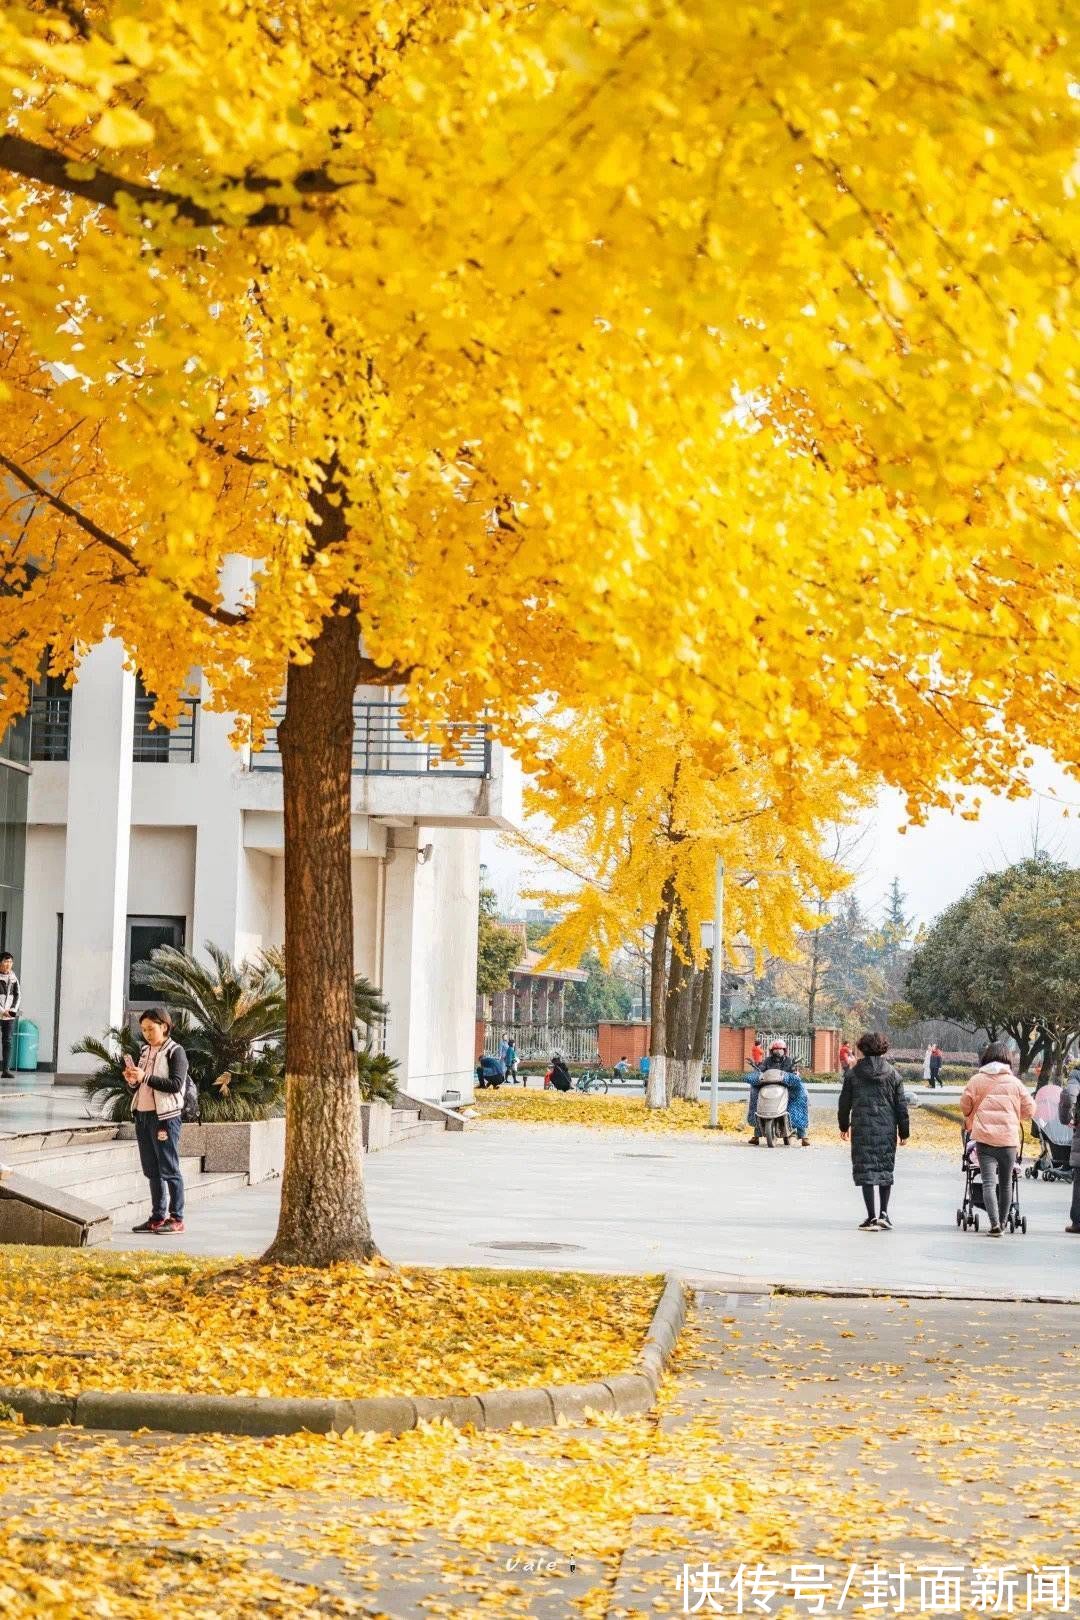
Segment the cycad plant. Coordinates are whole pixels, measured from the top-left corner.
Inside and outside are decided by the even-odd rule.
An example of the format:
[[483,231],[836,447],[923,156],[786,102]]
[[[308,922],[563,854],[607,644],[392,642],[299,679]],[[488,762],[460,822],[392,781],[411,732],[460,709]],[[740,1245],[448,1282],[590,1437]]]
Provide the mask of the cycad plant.
[[206,944],[206,962],[178,947],[164,946],[154,949],[148,962],[136,965],[132,976],[175,1015],[184,1017],[185,1031],[182,1041],[200,1093],[200,1113],[203,1121],[264,1119],[281,1110],[284,1098],[285,985],[281,975],[268,962],[238,963],[218,946]]
[[[163,945],[153,951],[149,962],[135,965],[132,976],[168,1009],[174,1021],[173,1035],[184,1048],[199,1092],[200,1117],[206,1122],[261,1120],[282,1111],[285,1084],[284,1037],[285,1008],[283,980],[267,963],[238,964],[222,949],[208,944],[205,962],[178,948]],[[87,1092],[99,1098],[106,1118],[130,1119],[131,1094],[123,1078],[124,1054],[138,1055],[140,1038],[128,1029],[111,1028],[101,1040],[89,1036],[73,1050],[97,1057],[101,1066],[85,1083]]]
[[[207,943],[205,962],[183,949],[165,945],[154,950],[148,962],[135,965],[132,977],[168,1010],[174,1021],[173,1035],[184,1048],[199,1092],[200,1116],[204,1122],[258,1120],[280,1113],[285,1099],[285,999],[284,958],[281,950],[267,950],[254,963],[237,963],[219,947]],[[101,1101],[103,1116],[117,1120],[131,1119],[131,1094],[122,1075],[125,1055],[137,1057],[141,1039],[129,1029],[113,1027],[101,1038],[87,1037],[73,1049],[97,1057],[100,1067],[84,1082],[87,1092]],[[357,1061],[362,1098],[394,1100],[396,1062],[374,1048],[375,1034],[388,1012],[377,991],[364,977],[357,977],[354,989],[354,1013],[366,1036]]]

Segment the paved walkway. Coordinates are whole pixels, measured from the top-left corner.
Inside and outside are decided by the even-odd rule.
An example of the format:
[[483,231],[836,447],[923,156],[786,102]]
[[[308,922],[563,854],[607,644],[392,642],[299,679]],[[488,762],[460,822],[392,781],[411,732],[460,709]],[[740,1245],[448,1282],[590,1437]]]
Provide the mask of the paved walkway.
[[[1075,1548],[1074,1504],[1080,1473],[1071,1439],[1080,1416],[1076,1308],[940,1302],[807,1300],[708,1290],[700,1293],[659,1418],[494,1436],[439,1433],[373,1438],[292,1437],[268,1441],[0,1431],[0,1609],[19,1617],[40,1613],[41,1592],[4,1608],[4,1591],[19,1593],[25,1565],[36,1560],[56,1580],[90,1582],[95,1603],[54,1612],[149,1613],[173,1608],[231,1616],[338,1614],[344,1597],[366,1615],[421,1620],[434,1616],[622,1620],[665,1612],[736,1613],[741,1579],[744,1613],[912,1614],[930,1611],[934,1579],[959,1583],[935,1611],[950,1614],[993,1610],[973,1597],[998,1572],[1015,1583],[1015,1611],[1023,1614],[1028,1575],[1068,1562]],[[692,1593],[685,1606],[679,1584],[687,1570]],[[805,1594],[792,1605],[796,1578]]]
[[[1080,1299],[1080,1240],[1065,1235],[1069,1185],[1020,1182],[1029,1234],[999,1241],[957,1231],[955,1213],[962,1185],[956,1155],[905,1149],[899,1155],[891,1234],[858,1232],[864,1209],[851,1179],[847,1149],[822,1131],[814,1148],[752,1152],[741,1142],[493,1122],[397,1146],[365,1161],[369,1202],[379,1247],[394,1261],[437,1264],[539,1266],[590,1271],[683,1272],[807,1285],[831,1283],[989,1291],[1014,1290]],[[279,1187],[272,1183],[191,1207],[187,1236],[176,1241],[116,1234],[116,1247],[147,1246],[167,1241],[197,1254],[260,1253],[275,1233]]]

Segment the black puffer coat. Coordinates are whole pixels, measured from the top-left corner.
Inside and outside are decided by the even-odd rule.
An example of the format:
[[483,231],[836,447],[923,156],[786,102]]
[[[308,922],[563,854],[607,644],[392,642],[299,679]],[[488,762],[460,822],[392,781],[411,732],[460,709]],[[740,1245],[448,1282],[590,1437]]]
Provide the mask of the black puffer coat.
[[859,1186],[892,1184],[897,1136],[906,1141],[909,1135],[909,1117],[906,1099],[899,1073],[882,1057],[863,1058],[846,1073],[839,1101],[838,1120],[841,1132],[850,1129],[853,1179]]

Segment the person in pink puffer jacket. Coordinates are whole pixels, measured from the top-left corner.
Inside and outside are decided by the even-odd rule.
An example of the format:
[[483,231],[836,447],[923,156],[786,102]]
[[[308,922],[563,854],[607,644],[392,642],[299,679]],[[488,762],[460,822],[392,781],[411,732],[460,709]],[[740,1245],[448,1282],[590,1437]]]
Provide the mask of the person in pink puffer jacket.
[[1028,1091],[1013,1074],[1008,1048],[1002,1042],[993,1042],[982,1052],[979,1071],[967,1082],[960,1099],[966,1129],[975,1143],[983,1189],[983,1197],[990,1224],[989,1236],[999,1237],[1011,1200],[1013,1170],[1022,1140],[1022,1122],[1033,1118],[1034,1104]]

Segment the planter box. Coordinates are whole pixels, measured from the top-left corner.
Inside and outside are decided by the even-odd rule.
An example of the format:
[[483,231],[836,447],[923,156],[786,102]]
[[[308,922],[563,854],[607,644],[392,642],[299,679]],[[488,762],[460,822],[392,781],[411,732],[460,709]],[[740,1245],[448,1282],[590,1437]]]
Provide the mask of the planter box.
[[389,1103],[380,1099],[374,1099],[370,1102],[361,1104],[361,1117],[363,1144],[364,1151],[369,1153],[387,1148],[390,1144],[392,1109]]
[[[210,1122],[195,1126],[183,1126],[182,1131],[192,1131],[192,1148],[180,1150],[201,1154],[206,1173],[244,1173],[252,1185],[282,1173],[284,1164],[285,1118],[272,1118],[267,1120],[243,1122]],[[195,1132],[200,1134],[202,1144],[196,1145]]]

